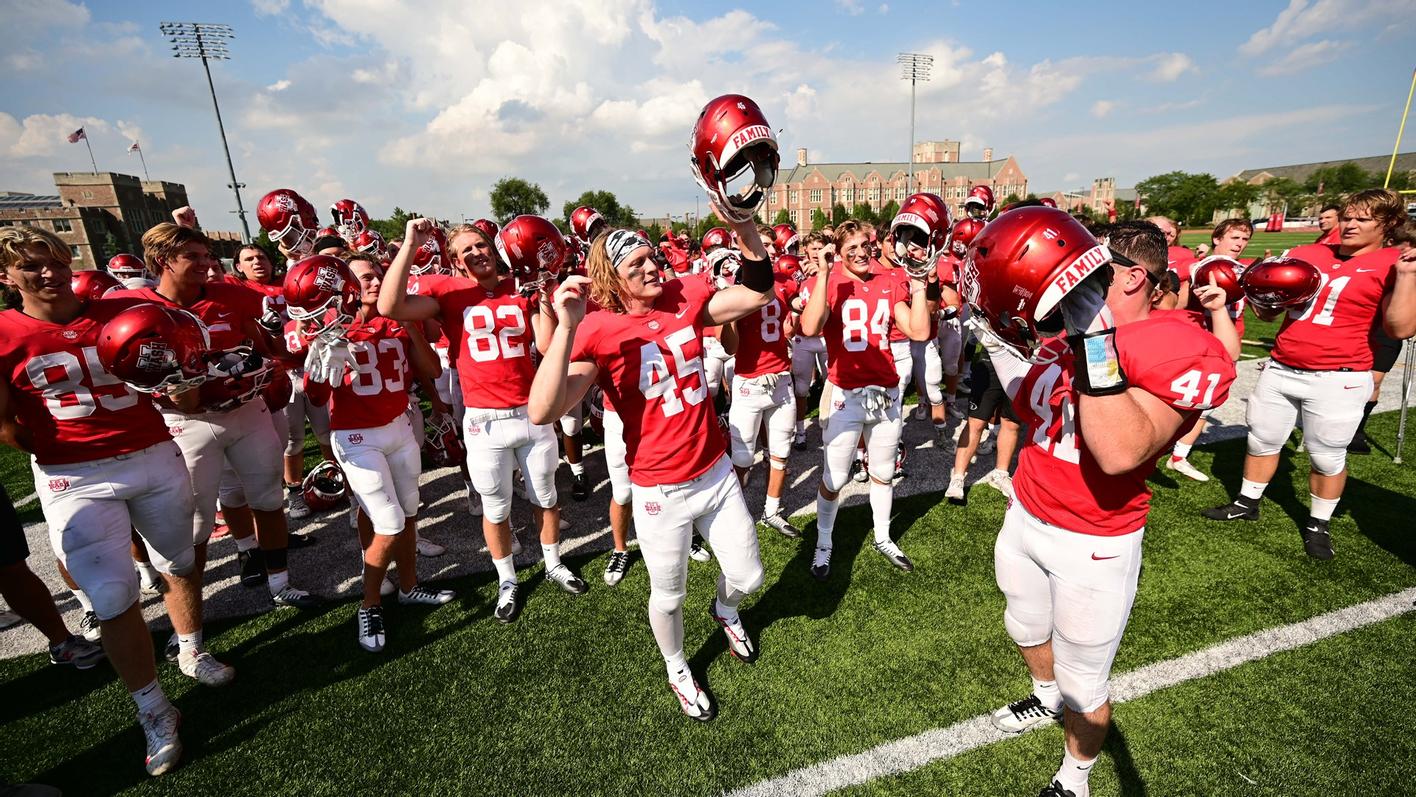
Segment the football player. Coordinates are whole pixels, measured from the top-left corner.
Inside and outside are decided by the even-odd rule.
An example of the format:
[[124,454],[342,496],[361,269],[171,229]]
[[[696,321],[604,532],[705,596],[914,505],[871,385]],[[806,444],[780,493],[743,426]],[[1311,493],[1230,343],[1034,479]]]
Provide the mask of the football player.
[[201,649],[201,576],[192,538],[192,491],[182,456],[152,402],[106,371],[96,353],[105,323],[138,302],[112,297],[83,302],[72,291],[69,247],[48,231],[21,226],[0,229],[0,282],[19,295],[22,309],[0,311],[0,417],[15,417],[19,441],[31,452],[36,486],[54,552],[89,599],[102,628],[102,644],[120,679],[135,701],[147,744],[146,771],[157,776],[173,768],[181,757],[180,715],[158,684],[151,640],[139,606],[139,583],[129,555],[130,532],[135,527],[151,550],[153,563],[169,581],[164,602],[184,644],[178,667],[186,674],[211,685],[229,682],[235,672]]
[[[864,438],[870,482],[870,501],[874,523],[874,548],[898,568],[909,572],[914,566],[889,535],[897,448],[901,430],[901,400],[889,340],[890,329],[900,326],[910,340],[924,340],[931,334],[929,302],[940,297],[926,295],[927,273],[906,274],[903,269],[887,269],[871,256],[870,236],[863,227],[847,221],[836,228],[836,241],[842,259],[836,267],[819,269],[801,314],[800,326],[803,336],[824,335],[828,354],[828,378],[821,403],[824,462],[818,493],[818,537],[810,572],[820,581],[829,577],[835,517],[839,507],[839,492],[848,480],[858,441]],[[909,240],[907,256],[917,262],[933,261],[928,250],[936,244],[931,235],[927,241]]]
[[1318,219],[1318,226],[1320,234],[1315,243],[1324,244],[1337,244],[1341,242],[1340,218],[1343,208],[1336,204],[1329,204],[1322,207]]
[[452,277],[423,282],[418,295],[407,295],[407,271],[414,251],[432,234],[435,224],[426,218],[408,221],[404,249],[396,256],[382,285],[377,308],[388,317],[406,322],[439,318],[448,337],[457,345],[456,365],[466,406],[463,424],[470,478],[482,501],[484,534],[500,584],[494,614],[503,624],[515,621],[521,610],[509,519],[513,468],[521,469],[539,533],[547,578],[571,594],[584,594],[588,588],[584,581],[560,560],[560,512],[556,493],[557,446],[554,427],[528,420],[527,400],[533,376],[532,347],[542,348],[554,322],[540,285],[503,275],[497,251],[509,251],[509,259],[534,262],[558,271],[567,251],[561,235],[547,220],[522,215],[504,225],[495,243],[479,228],[468,223],[454,228],[448,240],[450,254],[472,275],[472,279]]
[[[413,378],[432,379],[441,368],[419,325],[401,323],[379,315],[376,306],[384,272],[373,255],[354,254],[347,265],[337,258],[318,256],[300,261],[292,270],[292,289],[318,302],[338,296],[339,312],[358,311],[345,329],[312,336],[304,379],[311,403],[330,405],[333,449],[348,486],[360,506],[360,540],[363,551],[363,600],[357,614],[357,642],[365,651],[378,652],[385,646],[385,630],[381,592],[389,565],[397,563],[399,604],[443,605],[455,598],[453,591],[427,588],[418,582],[416,535],[421,459],[409,413],[409,391]],[[323,288],[311,291],[308,285],[324,277],[329,285],[339,282],[343,295]]]
[[963,290],[988,324],[977,329],[1020,419],[1034,430],[1024,444],[1013,480],[1014,492],[995,546],[995,574],[1006,601],[1004,625],[1021,652],[1033,681],[1033,694],[994,712],[993,723],[1004,731],[1018,732],[1065,714],[1064,762],[1041,794],[1045,797],[1089,797],[1089,773],[1101,748],[1110,722],[1109,673],[1135,597],[1150,492],[1145,483],[1159,456],[1198,416],[1199,411],[1223,400],[1235,375],[1233,363],[1217,339],[1175,314],[1149,315],[1167,263],[1165,237],[1150,222],[1123,222],[1111,228],[1108,245],[1101,245],[1066,212],[1043,207],[1019,207],[1004,212],[977,235],[965,265]]
[[[805,423],[810,403],[807,399],[814,381],[819,378],[825,380],[827,372],[827,352],[824,339],[819,336],[807,336],[801,333],[799,323],[793,323],[794,334],[791,342],[793,386],[797,417],[793,444],[795,449],[800,451],[806,449]],[[828,242],[824,234],[814,230],[806,236],[806,256],[800,263],[801,281],[798,294],[799,304],[803,306],[808,301],[815,276],[821,268],[830,268],[835,261],[834,245]]]
[[1284,317],[1270,359],[1249,399],[1246,418],[1249,429],[1241,490],[1232,502],[1203,512],[1214,520],[1257,520],[1261,497],[1278,468],[1280,453],[1301,413],[1304,432],[1303,444],[1310,456],[1310,516],[1301,529],[1305,552],[1316,559],[1331,559],[1334,554],[1328,525],[1345,486],[1347,447],[1361,423],[1364,407],[1372,392],[1373,351],[1368,336],[1376,322],[1395,340],[1416,335],[1416,258],[1385,245],[1390,234],[1405,221],[1404,205],[1399,194],[1379,188],[1353,193],[1342,210],[1340,244],[1308,244],[1289,251],[1288,258],[1318,269],[1318,289],[1295,306],[1253,303],[1256,314],[1268,320]]

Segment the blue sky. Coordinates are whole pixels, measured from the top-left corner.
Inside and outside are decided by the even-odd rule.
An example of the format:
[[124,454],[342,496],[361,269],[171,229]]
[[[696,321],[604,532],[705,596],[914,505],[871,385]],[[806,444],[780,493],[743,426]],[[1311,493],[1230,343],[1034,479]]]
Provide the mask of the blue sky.
[[248,2],[128,3],[0,0],[7,79],[0,91],[0,189],[50,191],[50,171],[88,170],[87,152],[62,137],[82,124],[90,133],[100,168],[139,174],[137,158],[124,153],[131,138],[140,140],[153,176],[186,183],[206,227],[235,229],[227,181],[204,79],[197,63],[172,59],[156,25],[166,19],[225,22],[237,29],[231,60],[213,68],[248,208],[266,190],[284,186],[301,191],[321,209],[347,195],[383,216],[396,205],[455,219],[487,214],[487,190],[498,177],[518,174],[543,185],[556,211],[586,189],[608,189],[645,214],[683,213],[697,197],[683,148],[694,117],[705,99],[735,90],[757,98],[780,133],[785,160],[805,145],[814,160],[902,160],[908,145],[908,87],[896,78],[895,53],[914,50],[936,55],[936,79],[920,89],[916,139],[959,138],[965,159],[978,159],[984,146],[1017,157],[1035,191],[1071,188],[1111,175],[1122,185],[1175,168],[1226,176],[1246,167],[1389,153],[1411,75],[1416,0],[1136,3],[841,2],[749,4],[624,0],[498,4],[452,0],[252,0]]

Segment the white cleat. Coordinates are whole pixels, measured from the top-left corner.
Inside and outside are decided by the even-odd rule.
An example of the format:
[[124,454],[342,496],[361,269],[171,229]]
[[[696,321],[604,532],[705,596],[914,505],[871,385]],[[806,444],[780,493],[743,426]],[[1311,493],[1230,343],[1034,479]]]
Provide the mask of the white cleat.
[[234,668],[220,662],[207,651],[189,651],[178,655],[177,662],[179,669],[182,673],[206,686],[224,686],[234,680],[235,673]]
[[170,706],[165,711],[158,713],[143,713],[139,715],[140,724],[145,735],[147,750],[145,765],[147,772],[153,776],[159,776],[171,770],[181,760],[183,748],[178,733],[181,720],[180,710]]
[[952,503],[961,504],[964,502],[964,486],[965,474],[956,473],[952,473],[950,479],[949,484],[945,492],[946,500]]
[[358,629],[357,640],[361,648],[369,652],[381,652],[385,646],[386,638],[381,605],[371,607],[362,607],[358,609],[356,621]]
[[1211,478],[1206,474],[1196,468],[1185,458],[1177,458],[1172,456],[1167,458],[1166,467],[1170,470],[1177,472],[1189,478],[1198,482],[1206,482]]
[[710,604],[710,615],[723,630],[726,636],[730,653],[736,658],[746,664],[752,664],[758,659],[759,650],[748,635],[742,624],[740,615],[733,611],[729,617],[727,613],[720,611],[716,596]]
[[417,551],[418,555],[426,557],[438,557],[444,555],[448,549],[444,546],[418,535],[416,541]]
[[577,595],[586,593],[589,586],[563,563],[545,572],[547,579],[558,585],[566,592]]
[[399,591],[398,602],[404,605],[444,605],[455,599],[456,593],[450,590],[438,590],[419,584],[407,593]]
[[616,586],[624,577],[631,565],[631,559],[628,551],[612,551],[603,577],[605,583],[609,586]]
[[699,685],[689,669],[686,667],[674,676],[670,677],[669,684],[680,704],[681,709],[685,715],[699,722],[707,722],[714,718],[717,708],[711,698]]
[[1013,497],[1013,488],[1011,478],[1007,471],[1000,469],[994,469],[978,482],[994,488],[1010,499]]
[[701,539],[695,536],[692,542],[689,555],[692,560],[701,563],[711,561],[712,555],[708,549],[703,546]]
[[1000,730],[1010,733],[1021,733],[1041,723],[1049,721],[1060,721],[1062,717],[1061,705],[1054,709],[1043,704],[1034,693],[1026,698],[1009,704],[995,711],[991,717],[992,724]]

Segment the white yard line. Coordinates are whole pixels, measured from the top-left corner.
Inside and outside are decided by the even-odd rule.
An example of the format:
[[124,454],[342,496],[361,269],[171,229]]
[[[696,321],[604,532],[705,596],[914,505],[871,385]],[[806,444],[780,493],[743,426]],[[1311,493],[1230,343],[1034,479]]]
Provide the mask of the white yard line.
[[[1416,587],[1295,623],[1228,640],[1209,648],[1141,668],[1112,678],[1111,693],[1114,703],[1139,699],[1153,692],[1230,669],[1240,665],[1382,621],[1414,610]],[[911,771],[1011,737],[992,726],[988,715],[980,715],[945,728],[930,730],[855,754],[843,756],[732,792],[733,797],[766,797],[778,795],[823,795],[836,790]]]
[[24,507],[33,502],[37,501],[37,493],[32,493],[14,502],[14,507],[18,509]]

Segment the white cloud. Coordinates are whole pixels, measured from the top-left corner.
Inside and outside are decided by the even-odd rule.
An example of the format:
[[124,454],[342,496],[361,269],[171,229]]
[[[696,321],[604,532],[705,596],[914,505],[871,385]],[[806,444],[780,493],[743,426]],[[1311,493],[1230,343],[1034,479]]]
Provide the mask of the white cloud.
[[290,0],[251,0],[251,4],[253,9],[258,16],[272,16],[284,14],[288,9],[290,5]]
[[1260,55],[1276,47],[1290,47],[1302,40],[1318,34],[1329,36],[1336,32],[1355,29],[1372,22],[1396,19],[1411,20],[1416,14],[1416,0],[1315,0],[1290,0],[1289,5],[1279,13],[1272,24],[1253,33],[1239,49],[1242,54],[1250,56]]
[[864,13],[864,8],[861,0],[835,0],[836,6],[845,13],[851,16],[858,16]]
[[1173,82],[1188,72],[1198,71],[1196,65],[1190,57],[1183,53],[1168,53],[1157,57],[1155,69],[1150,75],[1150,79],[1161,82]]
[[288,89],[291,85],[291,81],[287,79],[283,79],[271,84],[266,87],[266,90],[270,92],[279,92]]
[[14,51],[6,55],[4,61],[7,68],[19,72],[33,71],[43,65],[42,57],[37,52],[27,49]]
[[67,136],[82,127],[92,143],[109,133],[112,129],[108,121],[95,117],[81,117],[70,114],[36,114],[27,116],[19,123],[11,116],[4,114],[4,118],[8,121],[0,125],[0,151],[10,158],[35,158],[62,155],[67,147],[76,146],[68,143]]
[[1091,107],[1090,113],[1094,117],[1100,119],[1104,118],[1110,114],[1117,104],[1115,101],[1107,100],[1097,100]]
[[1293,74],[1328,63],[1336,59],[1349,47],[1348,43],[1329,40],[1320,40],[1301,45],[1289,50],[1277,60],[1258,69],[1258,74],[1265,76],[1277,76]]

